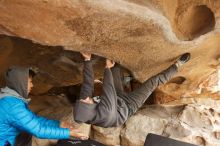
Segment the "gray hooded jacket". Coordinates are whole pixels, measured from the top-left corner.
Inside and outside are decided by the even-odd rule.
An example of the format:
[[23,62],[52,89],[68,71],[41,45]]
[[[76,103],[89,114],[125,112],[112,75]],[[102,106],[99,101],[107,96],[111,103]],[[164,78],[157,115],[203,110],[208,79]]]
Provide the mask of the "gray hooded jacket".
[[[116,127],[122,125],[127,120],[128,116],[128,110],[129,110],[124,100],[117,96],[114,84],[112,73],[110,69],[105,69],[104,74],[103,85],[102,94],[100,97],[101,101],[97,104],[89,104],[82,102],[79,100],[76,102],[74,110],[74,118],[76,122],[83,123],[81,122],[95,125],[105,127]],[[81,93],[80,97],[81,99],[85,99],[85,97],[92,97],[92,93],[94,89],[94,85],[93,81],[94,79],[93,75],[94,75],[92,67],[92,62],[87,60],[84,64],[84,75],[83,81],[84,79],[81,89]]]
[[1,98],[10,95],[11,95],[17,98],[21,99],[26,102],[28,102],[31,100],[28,97],[28,84],[29,70],[30,70],[29,68],[17,67],[12,67],[10,68],[9,68],[5,75],[6,85],[6,87],[1,89],[0,99]]

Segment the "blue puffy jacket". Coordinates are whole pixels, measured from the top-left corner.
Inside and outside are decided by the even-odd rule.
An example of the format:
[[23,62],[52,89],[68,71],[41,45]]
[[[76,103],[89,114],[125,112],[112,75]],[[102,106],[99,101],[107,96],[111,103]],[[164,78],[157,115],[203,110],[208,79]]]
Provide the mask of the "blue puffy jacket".
[[[69,129],[59,127],[59,122],[54,120],[49,120],[45,118],[37,116],[32,112],[29,109],[27,103],[24,99],[17,96],[8,96],[6,93],[0,95],[0,142],[0,146],[4,146],[4,144],[8,141],[12,146],[14,145],[16,136],[22,131],[25,131],[39,138],[46,139],[67,139],[70,137],[70,133]],[[1,90],[4,92],[11,92],[12,95],[16,95],[16,92],[7,87]]]
[[12,67],[7,70],[5,77],[6,87],[1,89],[0,94],[0,146],[4,146],[5,143],[9,143],[13,146],[15,143],[16,136],[21,132],[26,132],[35,136],[39,138],[50,139],[68,139],[70,136],[70,130],[66,128],[59,128],[59,122],[54,120],[49,120],[42,117],[37,116],[32,112],[29,109],[27,104],[29,100],[28,95],[28,79],[30,75],[30,69],[21,67]]

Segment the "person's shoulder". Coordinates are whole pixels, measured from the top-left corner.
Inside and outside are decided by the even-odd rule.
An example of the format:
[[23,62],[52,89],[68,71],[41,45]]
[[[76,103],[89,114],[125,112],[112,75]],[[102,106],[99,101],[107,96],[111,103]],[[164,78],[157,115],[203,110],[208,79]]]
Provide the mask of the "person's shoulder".
[[24,104],[24,102],[22,100],[15,96],[7,95],[9,96],[4,96],[6,97],[2,98],[3,102],[11,103],[16,104]]
[[20,108],[25,108],[25,103],[13,96],[5,96],[5,97],[0,99],[1,110],[3,110],[7,113],[10,113],[12,110]]

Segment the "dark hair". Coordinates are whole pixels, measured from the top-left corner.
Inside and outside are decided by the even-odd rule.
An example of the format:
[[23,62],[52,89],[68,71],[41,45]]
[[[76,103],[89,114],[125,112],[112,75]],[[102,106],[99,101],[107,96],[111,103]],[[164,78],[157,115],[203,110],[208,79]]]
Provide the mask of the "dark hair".
[[101,82],[98,82],[94,83],[94,91],[93,96],[101,96],[102,92],[103,84]]
[[29,77],[33,78],[36,74],[32,69],[29,69]]

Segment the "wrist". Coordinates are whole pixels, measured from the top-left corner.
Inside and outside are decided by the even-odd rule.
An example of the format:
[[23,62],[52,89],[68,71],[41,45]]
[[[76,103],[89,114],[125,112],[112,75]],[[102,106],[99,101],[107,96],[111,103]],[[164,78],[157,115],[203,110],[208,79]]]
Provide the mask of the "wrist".
[[106,65],[106,68],[110,69],[114,66],[110,66]]
[[71,137],[72,136],[74,135],[73,129],[69,129]]
[[111,68],[107,66],[104,68],[110,70]]
[[90,58],[85,58],[84,61],[90,61],[92,59]]

